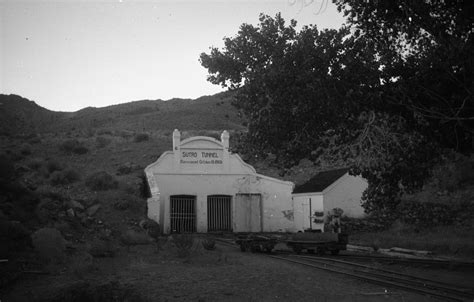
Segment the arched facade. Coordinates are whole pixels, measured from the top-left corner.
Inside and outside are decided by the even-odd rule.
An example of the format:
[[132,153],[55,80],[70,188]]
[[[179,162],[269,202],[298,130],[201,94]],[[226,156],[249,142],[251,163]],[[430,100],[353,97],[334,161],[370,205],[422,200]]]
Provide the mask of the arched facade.
[[229,152],[229,135],[227,131],[222,132],[220,141],[210,137],[198,136],[182,140],[179,130],[174,130],[173,135],[173,150],[165,152],[156,161],[145,168],[146,173],[152,196],[148,200],[148,217],[158,222],[164,233],[181,232],[261,232],[292,232],[296,231],[294,220],[292,195],[293,183],[257,174],[254,168],[243,161],[238,155]]

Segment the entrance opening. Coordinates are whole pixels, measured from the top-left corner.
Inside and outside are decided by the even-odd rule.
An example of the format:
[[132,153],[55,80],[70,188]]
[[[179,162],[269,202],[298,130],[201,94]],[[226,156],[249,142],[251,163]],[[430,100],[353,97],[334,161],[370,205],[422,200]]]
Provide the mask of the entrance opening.
[[207,197],[207,206],[208,228],[208,232],[223,231],[232,231],[232,223],[231,219],[232,215],[231,200],[231,196],[223,195],[211,195]]
[[170,197],[170,224],[172,233],[191,233],[196,232],[196,197],[188,195],[174,195]]

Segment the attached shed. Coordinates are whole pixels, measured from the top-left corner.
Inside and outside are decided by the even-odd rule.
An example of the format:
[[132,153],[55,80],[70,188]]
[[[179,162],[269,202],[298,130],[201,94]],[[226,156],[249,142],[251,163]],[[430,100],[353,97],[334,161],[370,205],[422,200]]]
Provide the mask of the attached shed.
[[258,174],[253,167],[246,163],[236,154],[229,152],[229,135],[227,131],[222,132],[220,141],[210,137],[198,136],[182,140],[180,132],[176,129],[173,133],[173,150],[165,152],[156,161],[145,168],[147,178],[152,196],[148,200],[148,217],[158,222],[161,226],[164,233],[201,232],[292,232],[296,231],[294,224],[292,193],[294,186],[292,182],[284,181]]
[[344,211],[344,215],[351,217],[362,217],[364,214],[364,210],[361,205],[361,197],[368,185],[366,180],[361,177],[349,175],[347,168],[320,172],[304,184],[296,186],[293,192],[293,197],[295,209],[295,223],[298,228],[309,229],[319,229],[324,226],[321,224],[314,224],[314,221],[321,220],[316,218],[315,212],[327,212],[335,208],[340,208]]

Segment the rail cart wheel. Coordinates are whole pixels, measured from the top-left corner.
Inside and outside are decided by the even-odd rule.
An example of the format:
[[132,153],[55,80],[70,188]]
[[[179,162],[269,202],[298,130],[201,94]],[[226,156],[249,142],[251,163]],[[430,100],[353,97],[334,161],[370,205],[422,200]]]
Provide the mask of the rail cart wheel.
[[325,249],[323,248],[318,248],[317,247],[316,252],[318,256],[323,256],[325,253]]
[[315,252],[315,250],[313,249],[307,249],[308,254],[314,254]]
[[334,255],[338,255],[339,254],[339,250],[337,249],[335,250],[331,250],[331,254]]
[[299,246],[295,246],[294,245],[293,250],[296,254],[301,254],[302,248]]

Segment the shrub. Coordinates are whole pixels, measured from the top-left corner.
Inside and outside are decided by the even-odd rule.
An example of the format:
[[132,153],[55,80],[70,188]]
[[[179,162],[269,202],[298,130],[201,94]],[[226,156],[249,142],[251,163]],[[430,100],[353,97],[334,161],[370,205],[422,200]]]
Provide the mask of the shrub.
[[0,183],[6,183],[11,181],[15,178],[16,174],[14,166],[11,160],[8,156],[4,155],[0,155]]
[[118,187],[118,181],[111,175],[104,171],[101,171],[88,176],[85,182],[86,186],[93,190],[101,191],[105,190],[114,189]]
[[59,199],[47,197],[43,197],[39,204],[37,205],[36,210],[36,215],[40,222],[45,224],[52,221],[57,220],[57,218],[62,210],[64,210],[63,203]]
[[39,136],[35,136],[33,137],[32,137],[28,139],[28,143],[33,144],[37,144],[41,143],[41,138]]
[[49,160],[46,165],[47,168],[49,173],[52,173],[56,171],[60,171],[63,170],[63,166],[57,161],[53,160]]
[[192,235],[184,234],[178,234],[173,236],[173,241],[178,251],[178,257],[183,258],[189,255],[194,244],[194,238]]
[[56,185],[65,185],[73,183],[79,180],[80,176],[78,172],[70,168],[63,171],[56,171],[52,173],[50,181],[51,181],[51,184]]
[[98,136],[96,139],[96,144],[98,148],[103,148],[110,144],[111,143],[111,139],[107,138],[103,136]]
[[69,155],[76,154],[81,155],[79,154],[84,154],[88,152],[88,149],[84,146],[82,142],[81,142],[76,139],[72,139],[64,141],[60,146],[59,145],[60,150]]
[[145,133],[140,133],[135,135],[134,140],[135,142],[139,142],[148,141],[149,139],[149,135]]
[[91,244],[88,252],[94,257],[113,257],[115,254],[115,248],[112,243],[112,242],[108,240],[98,239],[94,239]]
[[6,219],[0,217],[0,258],[8,258],[13,256],[22,251],[27,249],[30,244],[30,234],[23,224],[17,221],[10,221]]
[[203,248],[207,250],[214,250],[216,248],[215,243],[216,245],[216,241],[214,239],[210,238],[207,238],[203,240],[202,243]]
[[23,155],[30,155],[32,153],[31,146],[32,145],[27,144],[23,144],[20,149],[20,153]]
[[35,158],[33,159],[32,159],[27,162],[27,166],[32,169],[35,170],[39,170],[39,168],[41,168],[44,162],[39,159]]
[[150,237],[144,232],[143,231],[127,230],[121,237],[121,241],[124,245],[128,246],[146,244],[150,244],[152,241]]
[[156,240],[160,237],[161,233],[160,225],[155,221],[151,219],[145,219],[141,221],[140,222],[140,227],[142,227],[147,233],[150,237]]
[[121,165],[117,170],[117,175],[123,175],[130,174],[132,171],[132,166],[130,165]]
[[41,258],[48,262],[62,262],[64,259],[65,241],[61,234],[57,229],[51,228],[42,228],[35,232],[32,236],[32,242],[35,249],[39,254]]

